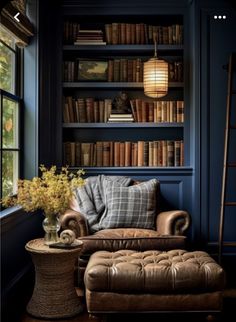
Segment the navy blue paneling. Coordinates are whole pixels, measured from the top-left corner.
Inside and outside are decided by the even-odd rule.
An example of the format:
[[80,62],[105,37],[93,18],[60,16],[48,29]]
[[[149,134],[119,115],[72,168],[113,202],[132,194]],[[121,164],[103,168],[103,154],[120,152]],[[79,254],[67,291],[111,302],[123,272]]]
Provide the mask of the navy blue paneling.
[[43,232],[41,223],[43,218],[40,214],[35,214],[33,215],[24,213],[21,209],[16,215],[12,214],[7,217],[1,218],[1,252],[2,272],[2,288],[3,292],[2,295],[5,296],[8,292],[13,283],[17,282],[17,277],[25,268],[31,260],[29,256],[24,247],[27,242],[32,239],[41,236],[43,236]]
[[[235,34],[236,20],[236,10],[222,9],[210,9],[201,11],[202,39],[202,60],[204,63],[201,67],[201,80],[203,97],[201,101],[202,129],[201,147],[202,157],[202,192],[207,198],[203,199],[202,216],[202,232],[203,238],[210,242],[217,241],[220,209],[221,191],[223,163],[224,139],[224,135],[226,111],[227,81],[227,72],[222,66],[228,64],[230,53],[236,50]],[[234,228],[236,224],[235,208],[232,207],[226,211],[225,232],[225,240],[236,240],[236,232]],[[227,189],[228,197],[235,197],[234,191],[236,190],[235,184],[236,180],[236,171],[233,169],[229,171],[230,178]],[[226,15],[226,19],[214,19],[214,15]],[[230,144],[231,150],[230,155],[235,149],[235,139]]]
[[1,213],[1,273],[1,313],[2,321],[15,321],[13,317],[15,314],[19,320],[19,310],[23,311],[27,303],[28,290],[32,289],[33,279],[27,279],[32,269],[31,258],[25,249],[25,245],[29,240],[43,236],[42,222],[43,216],[39,214],[30,214],[24,213],[21,209],[16,212],[5,216]]
[[57,126],[61,123],[61,102],[62,98],[61,89],[61,70],[62,62],[61,58],[62,54],[61,46],[62,32],[60,5],[60,1],[38,1],[39,5],[39,76],[39,119],[40,128],[39,135],[39,139],[40,143],[39,148],[39,164],[43,163],[47,166],[54,164],[58,165],[58,158],[61,152],[61,126]]
[[164,168],[146,167],[141,170],[137,167],[127,167],[113,168],[106,167],[108,168],[88,169],[90,168],[85,169],[86,175],[88,176],[100,174],[113,175],[125,175],[130,177],[136,180],[141,181],[148,180],[154,178],[158,179],[160,183],[160,206],[161,210],[179,209],[188,211],[191,215],[193,224],[191,226],[188,234],[190,240],[193,240],[193,236],[195,235],[195,221],[197,220],[192,214],[194,213],[192,205],[191,192],[193,173],[192,169],[187,167],[180,168],[176,167]]
[[[209,139],[210,157],[210,170],[209,174],[210,186],[209,197],[210,195],[209,206],[209,225],[212,227],[209,231],[209,241],[216,240],[218,237],[218,226],[217,222],[219,217],[221,186],[223,163],[224,139],[224,131],[226,120],[227,79],[228,73],[222,66],[228,64],[230,52],[236,51],[236,42],[231,40],[235,39],[236,17],[236,11],[232,10],[219,10],[215,13],[221,14],[225,14],[227,19],[223,20],[215,19],[213,17],[213,11],[210,17],[209,29],[211,46],[210,49],[210,77],[211,81],[210,86],[210,103],[209,107],[210,111],[209,118],[209,131],[210,135]],[[231,228],[236,226],[236,216],[232,215],[236,213],[236,208],[231,208],[226,210],[225,231],[225,239],[227,240],[232,239],[234,234],[234,240],[236,240],[236,228],[235,231]],[[234,169],[229,171],[230,178],[227,191],[230,191],[231,197],[236,188],[236,172]],[[230,146],[231,151],[235,150],[235,140]],[[235,193],[234,194],[234,200],[236,200]],[[228,192],[227,196],[230,197]]]

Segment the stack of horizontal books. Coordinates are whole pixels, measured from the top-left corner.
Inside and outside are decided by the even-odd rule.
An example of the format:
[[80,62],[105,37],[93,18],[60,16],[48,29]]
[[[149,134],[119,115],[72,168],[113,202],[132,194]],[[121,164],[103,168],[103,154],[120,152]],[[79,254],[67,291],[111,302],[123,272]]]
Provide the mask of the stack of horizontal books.
[[74,43],[74,45],[106,45],[106,43],[107,42],[103,41],[103,31],[101,30],[79,30],[76,40]]
[[108,122],[112,123],[115,122],[113,123],[119,122],[123,122],[127,123],[127,122],[131,123],[129,122],[134,122],[134,118],[132,114],[126,113],[111,113],[109,117]]

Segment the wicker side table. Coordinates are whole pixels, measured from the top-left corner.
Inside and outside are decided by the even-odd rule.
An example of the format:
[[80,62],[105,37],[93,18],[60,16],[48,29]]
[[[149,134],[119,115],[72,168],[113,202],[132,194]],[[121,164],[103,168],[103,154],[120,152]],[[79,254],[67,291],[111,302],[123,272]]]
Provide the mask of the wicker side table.
[[52,318],[63,318],[75,316],[82,311],[82,307],[77,296],[74,284],[74,272],[75,264],[82,247],[82,241],[80,247],[69,249],[62,249],[50,248],[44,244],[43,239],[35,239],[27,243],[25,247],[28,252],[30,252],[35,268],[35,284],[33,294],[27,306],[27,312],[35,317],[51,319]]

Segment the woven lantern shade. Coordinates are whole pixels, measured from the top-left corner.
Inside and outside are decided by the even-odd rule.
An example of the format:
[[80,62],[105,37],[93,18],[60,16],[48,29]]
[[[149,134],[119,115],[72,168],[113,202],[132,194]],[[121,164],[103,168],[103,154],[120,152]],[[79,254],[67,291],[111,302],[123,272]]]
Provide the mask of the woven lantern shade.
[[144,63],[144,91],[145,95],[155,98],[159,98],[165,96],[168,92],[168,63],[163,60],[161,60],[156,57],[149,59],[148,61]]
[[157,36],[158,35],[154,34],[154,57],[150,59],[146,62],[144,64],[144,73],[143,77],[144,87],[144,91],[145,95],[146,95],[153,98],[159,98],[165,96],[168,92],[168,63],[165,61],[157,58]]

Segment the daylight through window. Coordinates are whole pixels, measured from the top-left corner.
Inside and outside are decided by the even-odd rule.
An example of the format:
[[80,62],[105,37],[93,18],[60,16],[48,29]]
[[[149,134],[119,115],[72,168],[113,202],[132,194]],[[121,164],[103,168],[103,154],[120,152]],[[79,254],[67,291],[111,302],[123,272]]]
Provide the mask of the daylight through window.
[[15,46],[16,40],[13,35],[0,25],[0,115],[1,119],[0,126],[0,132],[1,140],[0,144],[1,172],[1,193],[0,198],[12,194],[16,194],[17,180],[19,178],[20,170],[20,157],[21,153],[20,136],[20,119],[21,109],[19,88],[20,88],[19,80],[21,79],[20,74],[20,55],[23,53]]

